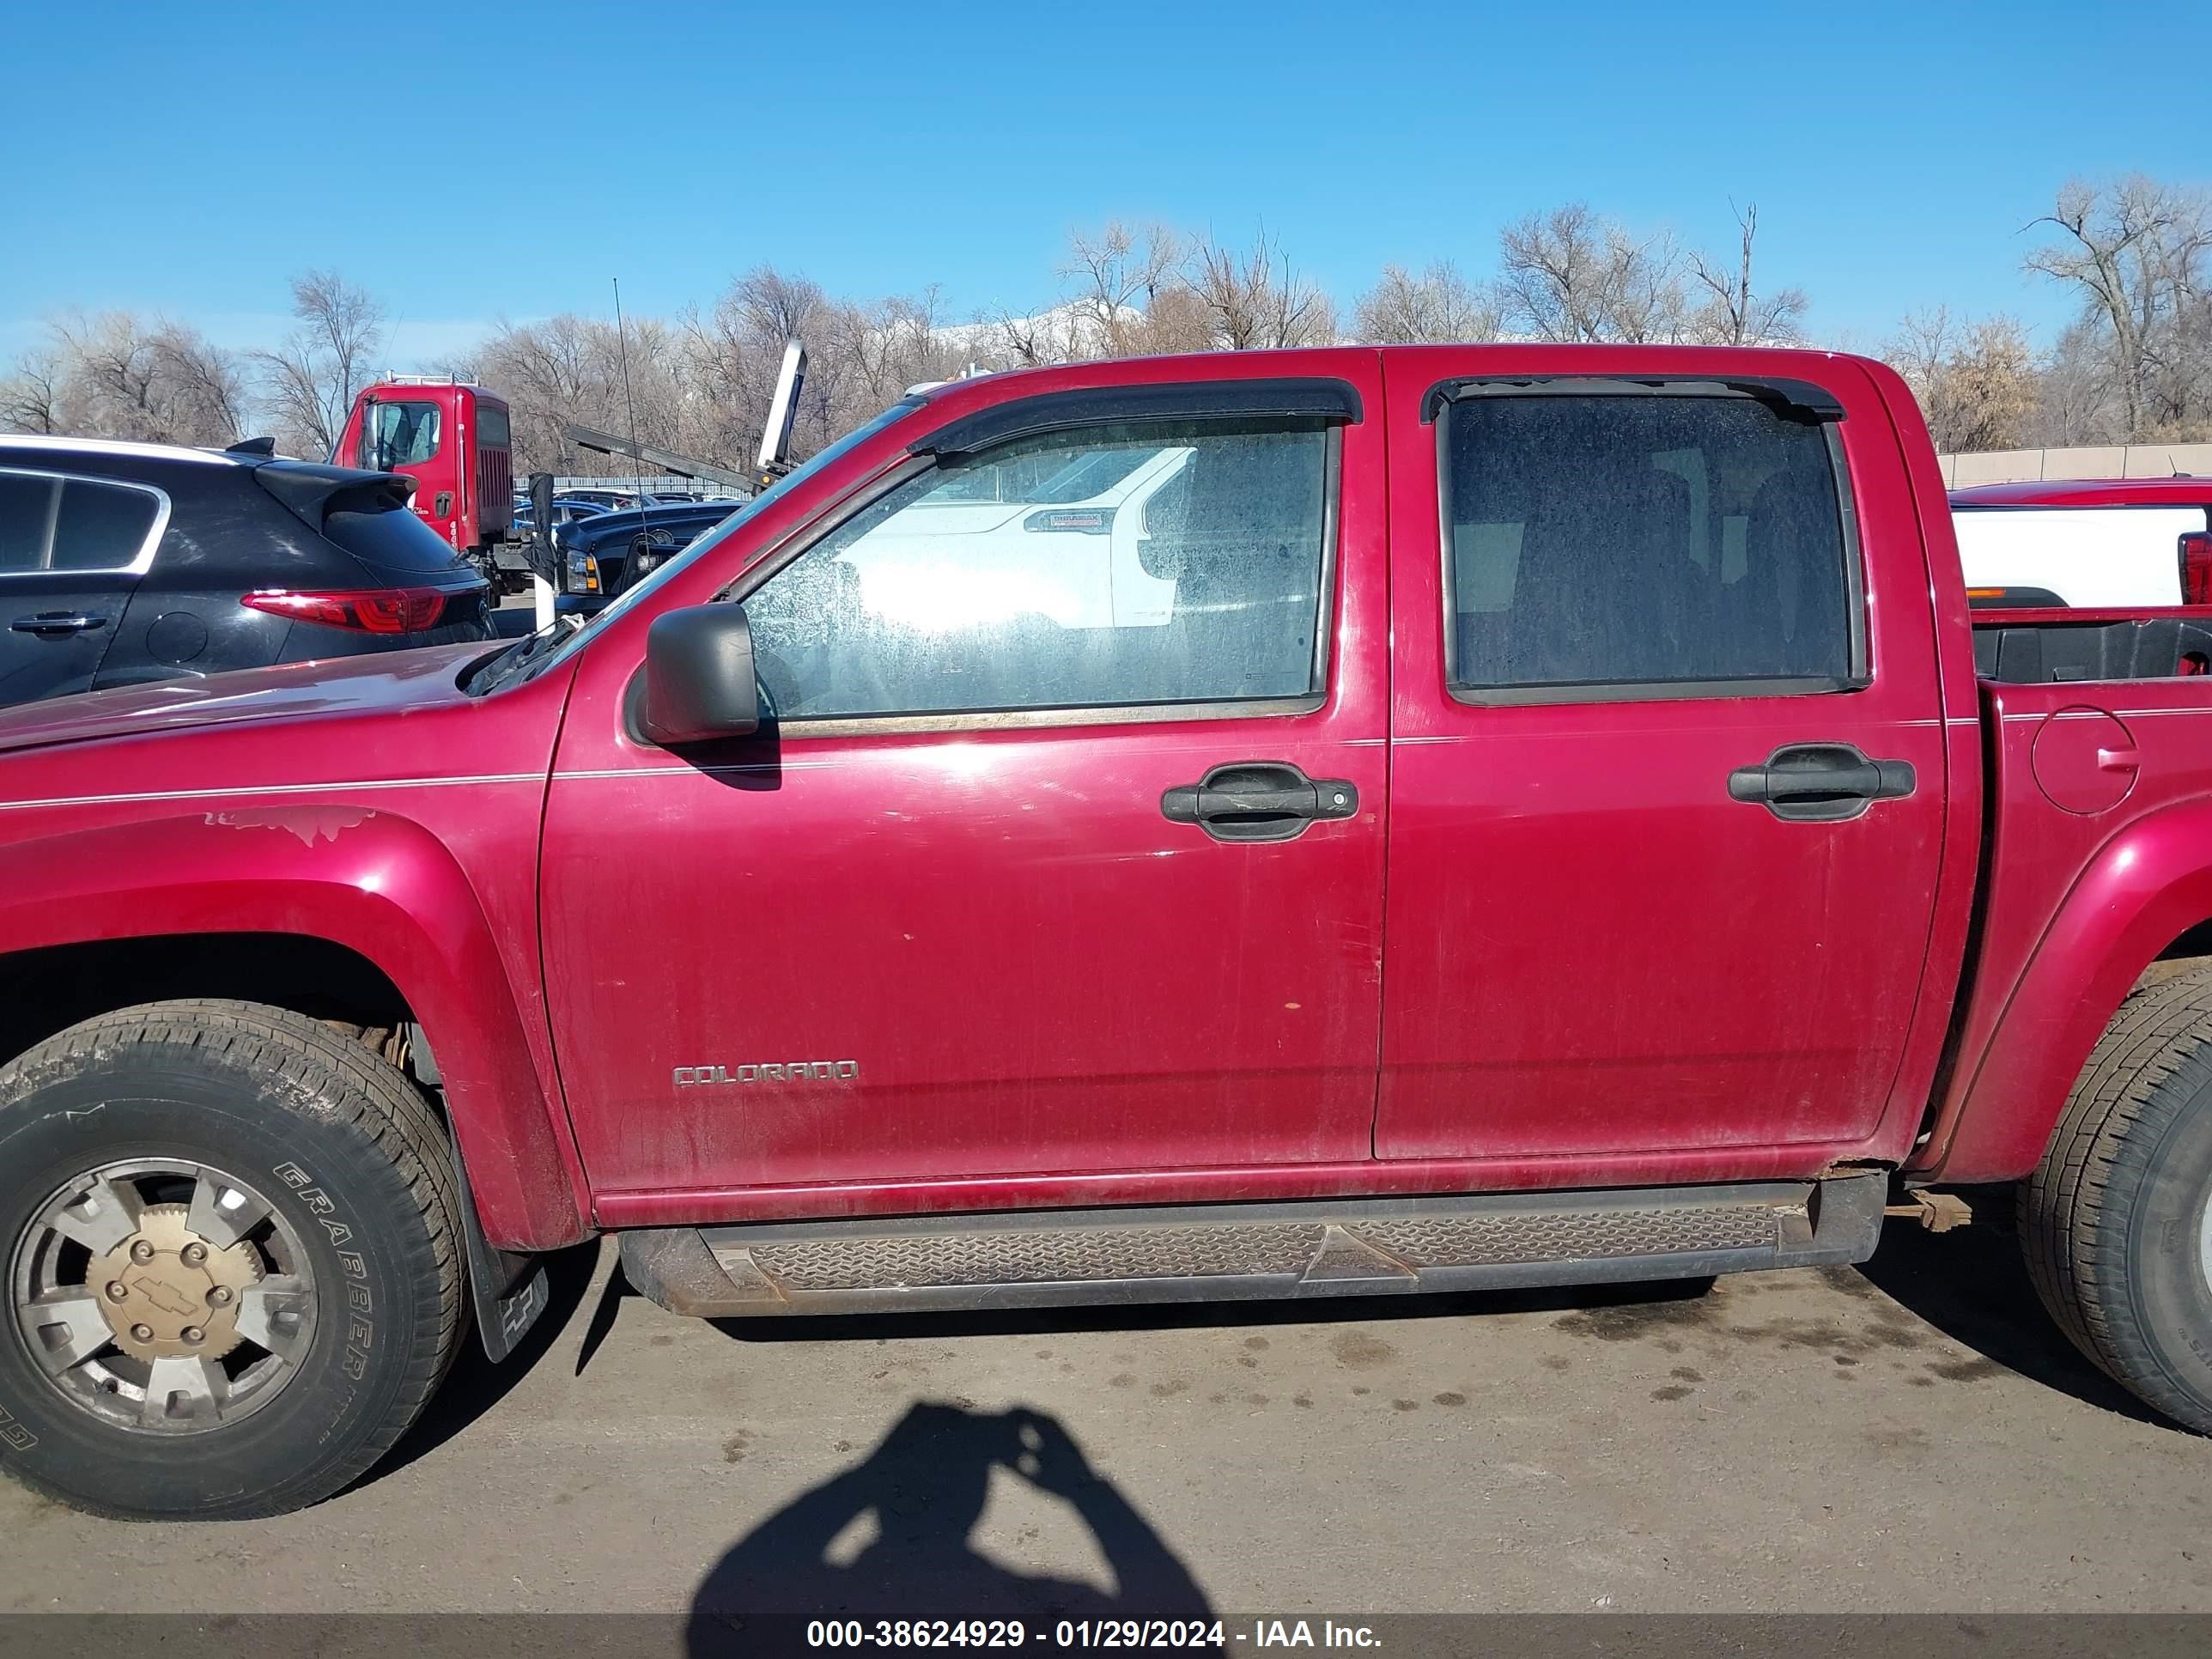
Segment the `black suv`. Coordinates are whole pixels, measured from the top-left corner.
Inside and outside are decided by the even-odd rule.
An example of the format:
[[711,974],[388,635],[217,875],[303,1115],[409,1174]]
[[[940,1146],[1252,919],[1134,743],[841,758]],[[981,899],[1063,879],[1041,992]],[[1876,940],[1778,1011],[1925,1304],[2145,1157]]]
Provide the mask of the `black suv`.
[[270,458],[265,443],[225,452],[90,440],[0,435],[0,706],[94,689],[327,657],[492,637],[487,582],[410,509],[412,481],[398,476]]

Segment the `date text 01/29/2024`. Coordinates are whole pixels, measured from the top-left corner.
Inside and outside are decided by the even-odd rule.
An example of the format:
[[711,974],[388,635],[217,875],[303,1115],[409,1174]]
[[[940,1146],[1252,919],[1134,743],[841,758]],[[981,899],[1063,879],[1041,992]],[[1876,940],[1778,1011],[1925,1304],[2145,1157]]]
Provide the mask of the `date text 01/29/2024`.
[[1034,1644],[1061,1648],[1224,1650],[1233,1643],[1260,1648],[1375,1649],[1382,1645],[1371,1626],[1301,1619],[1254,1619],[1242,1628],[1220,1620],[1063,1620],[1050,1627],[1025,1626],[1021,1620],[934,1619],[908,1620],[816,1620],[809,1622],[805,1637],[809,1648],[1017,1648]]

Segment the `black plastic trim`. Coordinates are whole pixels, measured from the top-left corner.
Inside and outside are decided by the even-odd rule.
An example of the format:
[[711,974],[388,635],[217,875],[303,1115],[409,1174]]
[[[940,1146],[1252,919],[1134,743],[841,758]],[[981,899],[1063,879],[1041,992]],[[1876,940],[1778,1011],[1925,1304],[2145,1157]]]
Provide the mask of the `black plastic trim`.
[[1431,422],[1445,403],[1480,396],[1735,396],[1750,398],[1775,406],[1798,419],[1816,422],[1841,422],[1846,413],[1834,393],[1812,382],[1790,377],[1697,377],[1548,374],[1495,374],[1455,378],[1438,382],[1425,393],[1421,409],[1423,422]]
[[449,1146],[458,1190],[471,1291],[480,1340],[489,1360],[496,1364],[511,1355],[550,1304],[550,1281],[541,1257],[502,1251],[490,1245],[483,1231],[458,1138],[449,1134]]
[[320,532],[331,514],[342,511],[373,512],[406,509],[412,498],[416,482],[410,476],[311,463],[276,460],[253,468],[254,480],[268,493],[311,528]]
[[1334,424],[1359,423],[1364,416],[1361,397],[1351,382],[1333,377],[1283,377],[1093,387],[1046,393],[989,406],[960,416],[913,441],[908,453],[946,458],[964,455],[1022,438],[1086,426],[1140,421],[1191,421],[1307,420]]

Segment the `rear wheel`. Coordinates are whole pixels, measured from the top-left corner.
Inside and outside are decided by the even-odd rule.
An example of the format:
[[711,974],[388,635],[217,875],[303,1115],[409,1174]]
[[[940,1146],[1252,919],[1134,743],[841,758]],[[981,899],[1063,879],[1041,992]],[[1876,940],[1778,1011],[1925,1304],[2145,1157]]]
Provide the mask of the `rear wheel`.
[[2166,981],[2131,995],[2092,1054],[2039,1169],[2022,1188],[2021,1234],[2030,1275],[2051,1315],[2087,1356],[2149,1405],[2185,1426],[2212,1433],[2212,969]]
[[307,1017],[255,1005],[197,1000],[147,1005],[74,1026],[0,1071],[0,1249],[6,1274],[0,1334],[0,1462],[29,1484],[93,1512],[133,1518],[236,1517],[283,1512],[334,1492],[369,1468],[417,1415],[459,1346],[463,1298],[458,1200],[441,1128],[419,1091],[361,1044]]

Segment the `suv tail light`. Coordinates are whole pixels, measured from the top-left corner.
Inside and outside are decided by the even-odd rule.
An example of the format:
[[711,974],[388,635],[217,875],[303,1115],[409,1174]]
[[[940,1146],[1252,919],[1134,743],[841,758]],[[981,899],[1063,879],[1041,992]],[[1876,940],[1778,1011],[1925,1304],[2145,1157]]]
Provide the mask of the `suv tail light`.
[[2212,605],[2212,532],[2184,533],[2178,539],[2179,561],[2183,604],[2191,605]]
[[293,619],[380,635],[396,635],[426,630],[437,623],[449,596],[434,586],[367,590],[260,590],[241,596],[246,607]]

